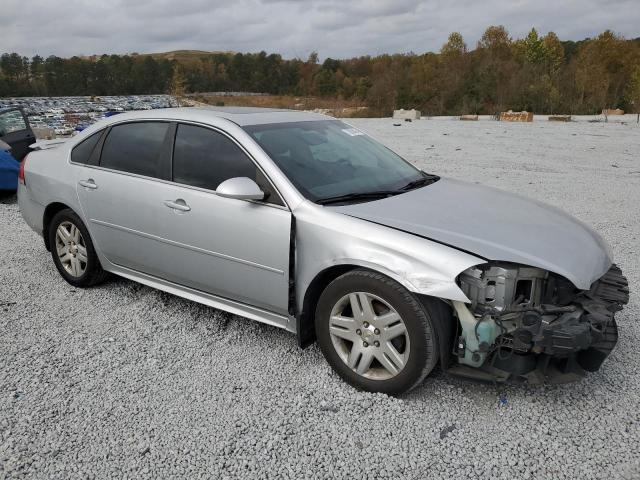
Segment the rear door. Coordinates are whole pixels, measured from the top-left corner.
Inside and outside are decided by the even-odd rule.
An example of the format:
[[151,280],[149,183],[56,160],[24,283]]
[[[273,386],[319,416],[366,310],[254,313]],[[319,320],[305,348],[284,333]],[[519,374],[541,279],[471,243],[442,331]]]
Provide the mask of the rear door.
[[[157,240],[161,232],[160,215],[165,213],[163,190],[157,187],[167,178],[170,165],[171,144],[175,127],[169,122],[153,121],[142,121],[118,124],[110,128],[94,147],[87,164],[81,165],[81,155],[77,155],[79,164],[76,170],[77,192],[94,242],[110,262],[156,276],[163,276],[165,270],[163,244]],[[75,147],[72,153],[72,163],[76,151],[82,148],[89,150],[91,137]]]
[[11,146],[11,153],[14,158],[20,161],[24,158],[29,151],[29,146],[35,142],[35,137],[27,118],[21,109],[17,108],[13,108],[0,111],[0,139]]

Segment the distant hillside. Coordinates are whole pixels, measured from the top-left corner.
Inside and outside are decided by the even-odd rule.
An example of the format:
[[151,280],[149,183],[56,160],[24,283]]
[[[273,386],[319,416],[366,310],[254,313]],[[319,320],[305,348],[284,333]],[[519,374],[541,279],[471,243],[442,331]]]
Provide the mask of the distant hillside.
[[215,51],[193,50],[176,50],[174,51],[153,53],[147,54],[135,54],[141,56],[150,56],[157,60],[167,59],[168,60],[175,60],[179,62],[186,61],[206,56],[217,54],[232,54],[236,52],[228,51]]

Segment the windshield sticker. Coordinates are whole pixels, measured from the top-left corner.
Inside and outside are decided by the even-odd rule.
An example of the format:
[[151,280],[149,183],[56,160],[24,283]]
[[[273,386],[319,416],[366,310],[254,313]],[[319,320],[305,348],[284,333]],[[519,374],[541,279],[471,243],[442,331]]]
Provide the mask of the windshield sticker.
[[360,131],[355,128],[348,128],[346,129],[342,129],[343,132],[351,136],[355,136],[364,135],[364,133]]

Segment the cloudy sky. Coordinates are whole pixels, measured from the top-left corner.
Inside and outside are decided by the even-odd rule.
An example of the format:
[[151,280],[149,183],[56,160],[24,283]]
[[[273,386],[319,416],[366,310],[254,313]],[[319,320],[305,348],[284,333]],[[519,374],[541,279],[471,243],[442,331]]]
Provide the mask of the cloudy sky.
[[253,52],[262,50],[281,53],[286,57],[306,58],[311,51],[317,50],[322,58],[329,56],[341,58],[364,54],[438,51],[451,31],[460,31],[471,48],[488,25],[504,24],[514,37],[522,36],[534,25],[542,34],[553,30],[563,39],[583,39],[609,28],[629,38],[640,37],[640,4],[636,0],[277,0],[3,0],[0,10],[0,51],[15,51],[24,55],[57,55],[62,56],[138,52],[143,53],[187,49]]

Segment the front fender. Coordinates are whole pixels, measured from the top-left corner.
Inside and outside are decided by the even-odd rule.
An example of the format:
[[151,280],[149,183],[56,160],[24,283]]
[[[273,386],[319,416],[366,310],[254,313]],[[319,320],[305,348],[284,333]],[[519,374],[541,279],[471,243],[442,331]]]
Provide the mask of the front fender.
[[[385,253],[369,252],[371,260],[364,260],[360,258],[339,258],[316,267],[318,269],[310,280],[335,266],[347,266],[360,267],[379,272],[391,278],[405,287],[409,291],[419,294],[451,300],[455,300],[467,303],[471,302],[455,282],[456,275],[450,280],[438,278],[436,272],[428,271],[428,266],[417,264],[416,262],[410,263],[408,258],[404,258],[402,254],[395,254],[385,255]],[[304,291],[309,283],[303,282],[300,286]]]
[[483,259],[441,244],[407,233],[348,216],[305,202],[294,213],[296,220],[296,304],[302,306],[306,290],[318,274],[334,266],[351,265],[372,269],[392,278],[414,293],[463,302],[470,301],[455,282],[458,274],[472,266],[484,263]]

